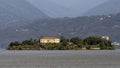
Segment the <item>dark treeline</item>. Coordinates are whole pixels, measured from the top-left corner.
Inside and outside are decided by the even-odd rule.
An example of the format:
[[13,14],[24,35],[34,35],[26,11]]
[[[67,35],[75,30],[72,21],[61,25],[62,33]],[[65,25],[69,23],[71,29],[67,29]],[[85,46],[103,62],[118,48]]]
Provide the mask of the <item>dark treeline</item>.
[[102,38],[98,36],[90,36],[88,37],[84,39],[83,39],[79,37],[74,37],[70,39],[64,37],[60,37],[61,40],[60,43],[56,44],[57,43],[48,43],[44,44],[40,43],[40,40],[32,39],[32,38],[28,40],[25,40],[21,42],[17,41],[13,42],[10,43],[8,48],[6,49],[11,50],[113,50],[115,49],[114,45],[112,45],[110,40],[107,40]]

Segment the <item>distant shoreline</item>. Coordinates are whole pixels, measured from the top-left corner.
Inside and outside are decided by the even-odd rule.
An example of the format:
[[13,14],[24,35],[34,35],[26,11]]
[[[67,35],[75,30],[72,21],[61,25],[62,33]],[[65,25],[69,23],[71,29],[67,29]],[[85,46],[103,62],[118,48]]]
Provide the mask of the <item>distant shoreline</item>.
[[10,50],[113,50],[115,49],[114,45],[111,44],[111,41],[110,41],[108,36],[98,37],[100,36],[90,36],[84,39],[83,39],[79,37],[75,37],[68,39],[70,38],[66,38],[62,36],[63,37],[51,37],[41,36],[38,40],[34,39],[30,38],[32,39],[22,41],[22,42],[17,41],[13,42],[10,43],[7,49]]

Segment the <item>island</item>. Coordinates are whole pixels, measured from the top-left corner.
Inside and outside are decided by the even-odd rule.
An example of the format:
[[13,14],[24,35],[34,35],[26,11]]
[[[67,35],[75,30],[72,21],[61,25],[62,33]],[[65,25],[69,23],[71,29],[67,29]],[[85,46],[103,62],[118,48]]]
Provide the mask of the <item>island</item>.
[[7,49],[10,50],[114,50],[115,48],[113,44],[112,46],[110,39],[109,41],[109,37],[105,36],[102,37],[98,36],[90,36],[86,38],[83,39],[79,37],[66,38],[62,36],[63,37],[51,37],[44,36],[40,37],[37,41],[37,39],[32,39],[32,38],[28,40],[20,41],[22,42],[17,41],[13,42],[10,43]]

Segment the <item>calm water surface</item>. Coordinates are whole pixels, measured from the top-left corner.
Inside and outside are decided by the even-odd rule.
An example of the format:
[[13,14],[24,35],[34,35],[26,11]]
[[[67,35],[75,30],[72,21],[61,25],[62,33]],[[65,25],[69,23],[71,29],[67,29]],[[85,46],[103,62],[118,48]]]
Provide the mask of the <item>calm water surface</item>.
[[120,68],[120,50],[95,50],[91,51],[87,50],[79,51],[80,50],[76,51],[14,51],[0,50],[0,68]]

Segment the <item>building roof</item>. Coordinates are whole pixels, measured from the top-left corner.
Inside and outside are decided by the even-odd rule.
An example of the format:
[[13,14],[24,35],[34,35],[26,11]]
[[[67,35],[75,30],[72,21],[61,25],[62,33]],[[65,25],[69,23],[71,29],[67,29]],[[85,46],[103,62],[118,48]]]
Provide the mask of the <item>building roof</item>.
[[39,39],[60,39],[57,37],[42,37]]

